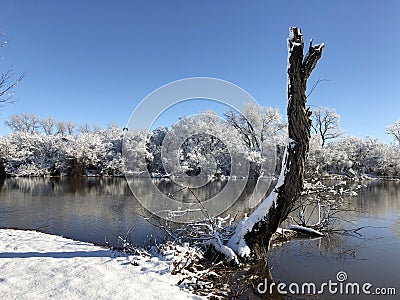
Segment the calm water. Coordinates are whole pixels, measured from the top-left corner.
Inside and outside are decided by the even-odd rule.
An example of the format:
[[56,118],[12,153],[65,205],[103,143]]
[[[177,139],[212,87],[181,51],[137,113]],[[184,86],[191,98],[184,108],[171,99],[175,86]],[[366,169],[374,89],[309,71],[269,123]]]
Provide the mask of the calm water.
[[[129,229],[137,246],[163,240],[166,235],[158,228],[144,219],[151,216],[133,196],[124,178],[56,178],[52,179],[34,178],[8,178],[0,181],[0,227],[7,227],[25,229],[34,229],[49,233],[61,235],[80,240],[102,244],[108,241],[113,245],[118,245],[117,235],[125,236]],[[400,294],[400,182],[373,182],[360,191],[358,196],[351,199],[348,205],[356,210],[344,213],[344,218],[352,223],[345,222],[341,225],[348,228],[367,227],[360,231],[361,236],[332,235],[327,239],[297,239],[273,248],[268,255],[273,276],[276,280],[287,284],[307,282],[321,283],[336,279],[336,274],[340,271],[347,272],[348,282],[369,282],[376,287],[395,287]],[[226,213],[242,215],[250,209],[246,206],[255,182],[250,182],[238,200]],[[198,197],[208,199],[224,187],[225,182],[215,181],[204,189],[195,191]],[[189,198],[193,196],[187,191],[178,191],[167,182],[161,180],[155,183],[162,189],[178,198]],[[306,299],[345,299],[350,298],[342,295],[330,296],[325,295],[318,298],[307,296]],[[146,190],[146,186],[140,180],[135,183],[138,189]],[[370,296],[367,298],[386,299],[381,296],[377,297]],[[398,299],[398,296],[388,296],[388,299]],[[297,295],[294,299],[304,299]],[[153,217],[150,222],[156,221]]]
[[[357,210],[343,214],[344,218],[352,223],[344,222],[340,225],[349,228],[367,227],[359,231],[362,236],[332,234],[329,239],[312,239],[292,240],[281,246],[275,247],[269,253],[270,266],[275,280],[288,284],[293,283],[313,282],[321,284],[330,280],[337,282],[336,278],[337,272],[346,272],[348,279],[344,282],[371,283],[375,287],[396,287],[397,296],[356,296],[335,295],[316,297],[305,297],[309,299],[349,299],[353,298],[362,299],[400,299],[400,195],[400,182],[372,182],[366,188],[360,191],[358,196],[351,199],[349,205]],[[306,299],[299,297],[293,297],[297,299]]]
[[[125,236],[129,230],[133,242],[139,246],[152,243],[156,240],[161,241],[166,237],[164,232],[153,224],[158,224],[159,220],[151,215],[134,197],[127,183],[125,178],[100,178],[91,177],[87,178],[11,178],[0,180],[0,228],[33,229],[48,233],[60,235],[84,241],[103,244],[107,241],[114,246],[118,246],[118,236]],[[166,180],[159,180],[154,182],[166,193],[173,194],[175,199],[183,198],[193,202],[197,201],[189,190],[181,191]],[[249,182],[237,201],[229,210],[235,214],[243,215],[245,211],[249,211],[245,204],[254,186],[254,182]],[[226,182],[216,181],[203,189],[192,189],[200,200],[209,198],[216,194],[225,186]],[[133,185],[136,190],[145,193],[148,189],[144,180],[137,179]],[[156,203],[158,195],[153,195]],[[242,185],[238,180],[236,186]]]

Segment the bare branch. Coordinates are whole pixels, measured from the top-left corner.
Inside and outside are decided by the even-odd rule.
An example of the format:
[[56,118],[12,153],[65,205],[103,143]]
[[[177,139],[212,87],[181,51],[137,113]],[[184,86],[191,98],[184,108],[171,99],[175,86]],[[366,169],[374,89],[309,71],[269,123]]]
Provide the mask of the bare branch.
[[[5,73],[0,75],[0,107],[4,106],[7,103],[12,103],[15,101],[12,97],[14,92],[13,91],[15,87],[19,84],[26,75],[25,71],[24,73],[23,73],[15,79],[12,78],[14,78],[14,74],[12,71],[12,67],[10,67]],[[5,41],[0,41],[0,48],[4,47],[8,42],[7,40],[3,40]],[[0,35],[4,35],[4,34],[0,32]]]
[[319,78],[313,85],[310,90],[310,91],[306,96],[307,99],[314,91],[320,82],[327,81],[331,81],[327,79],[321,79]]

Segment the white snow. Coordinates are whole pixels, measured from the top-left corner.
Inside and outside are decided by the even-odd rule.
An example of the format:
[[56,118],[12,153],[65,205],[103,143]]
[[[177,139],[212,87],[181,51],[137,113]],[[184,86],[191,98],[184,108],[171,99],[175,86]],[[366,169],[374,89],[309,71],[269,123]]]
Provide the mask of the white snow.
[[[171,274],[169,270],[171,261],[160,256],[129,256],[87,243],[72,240],[57,236],[37,232],[7,229],[0,229],[0,291],[1,299],[46,299],[50,298],[61,299],[165,299],[204,299],[180,289],[177,284],[180,278]],[[131,264],[135,260],[138,265]]]
[[236,253],[241,257],[246,257],[251,255],[251,251],[245,241],[244,236],[248,233],[246,232],[251,232],[255,224],[264,219],[268,213],[271,206],[276,205],[276,201],[278,197],[278,191],[280,187],[284,184],[285,177],[289,167],[291,167],[286,164],[289,164],[288,155],[288,148],[290,147],[289,140],[288,140],[283,157],[282,162],[281,171],[277,182],[275,187],[271,193],[267,196],[257,208],[248,218],[244,218],[238,225],[233,236],[229,239],[227,246],[229,247]]
[[291,230],[304,233],[311,235],[319,236],[321,237],[325,235],[319,231],[313,229],[308,227],[297,225],[291,225],[287,228],[290,230]]
[[276,231],[276,233],[280,234],[281,235],[287,234],[291,234],[295,231],[289,229],[281,228],[283,227],[278,227]]
[[233,261],[237,264],[239,264],[239,262],[237,256],[233,250],[229,247],[224,245],[223,244],[218,234],[214,234],[214,238],[208,241],[207,244],[212,245],[213,245],[216,250],[217,251],[225,255],[228,261]]

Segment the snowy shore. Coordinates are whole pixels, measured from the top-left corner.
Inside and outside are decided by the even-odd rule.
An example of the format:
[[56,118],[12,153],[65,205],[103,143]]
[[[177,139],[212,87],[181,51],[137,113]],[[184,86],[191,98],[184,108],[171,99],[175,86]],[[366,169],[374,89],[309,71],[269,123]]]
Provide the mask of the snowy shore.
[[[0,229],[0,294],[2,299],[115,299],[203,299],[182,290],[176,285],[179,280],[178,276],[171,275],[169,271],[171,262],[160,256],[144,257],[129,256],[87,243],[72,240],[57,236],[37,232],[8,229]],[[130,262],[137,261],[137,265]]]

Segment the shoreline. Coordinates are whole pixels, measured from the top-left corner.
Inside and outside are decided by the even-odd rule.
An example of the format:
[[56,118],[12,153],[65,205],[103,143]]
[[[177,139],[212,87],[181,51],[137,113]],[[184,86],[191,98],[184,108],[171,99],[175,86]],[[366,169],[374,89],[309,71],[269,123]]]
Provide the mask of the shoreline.
[[165,295],[168,294],[169,299],[204,299],[181,289],[177,284],[180,278],[171,274],[170,269],[171,261],[154,253],[150,256],[130,255],[88,243],[30,230],[0,229],[0,267],[2,271],[0,277],[0,293],[4,299],[25,299],[29,298],[42,299],[53,297],[60,299],[107,299],[111,298],[116,299],[165,299]]

